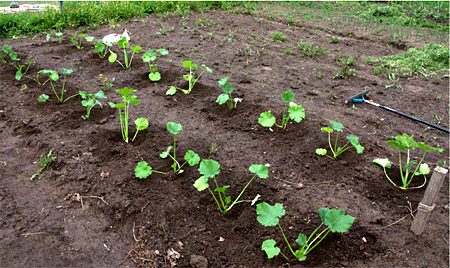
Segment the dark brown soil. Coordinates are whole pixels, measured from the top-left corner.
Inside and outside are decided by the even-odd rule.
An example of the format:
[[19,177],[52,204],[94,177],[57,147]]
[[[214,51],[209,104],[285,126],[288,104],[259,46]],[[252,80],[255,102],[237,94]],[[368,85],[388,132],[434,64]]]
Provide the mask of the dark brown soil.
[[[41,104],[35,100],[42,93],[52,94],[47,87],[40,87],[31,81],[14,81],[14,70],[7,66],[0,66],[0,141],[0,266],[11,267],[89,267],[165,267],[171,264],[166,252],[173,250],[182,255],[175,262],[181,267],[189,267],[192,254],[207,257],[210,267],[265,267],[288,266],[281,257],[268,261],[260,248],[262,240],[271,237],[283,244],[280,235],[275,228],[263,228],[256,220],[255,207],[240,204],[228,215],[221,215],[207,192],[197,192],[192,185],[199,175],[195,168],[188,169],[181,175],[154,175],[146,181],[137,180],[133,173],[135,164],[142,159],[164,170],[171,164],[157,156],[172,141],[164,127],[169,120],[181,123],[184,129],[178,140],[179,153],[192,148],[203,157],[220,161],[223,170],[218,180],[232,185],[231,192],[235,196],[249,177],[248,167],[253,163],[270,163],[270,179],[254,182],[245,195],[248,200],[258,193],[269,203],[282,202],[288,212],[281,222],[292,242],[300,231],[311,232],[319,222],[317,211],[321,206],[343,208],[358,219],[348,234],[332,235],[302,263],[290,262],[291,267],[374,267],[379,266],[444,267],[448,265],[448,185],[443,187],[423,235],[418,237],[409,231],[411,220],[409,208],[416,208],[425,190],[402,191],[391,186],[380,169],[370,162],[377,157],[395,157],[395,152],[384,145],[387,139],[402,133],[413,134],[415,138],[446,149],[444,154],[430,154],[426,160],[432,164],[441,159],[448,161],[448,135],[363,104],[354,109],[343,104],[346,98],[369,86],[373,100],[435,122],[435,115],[443,117],[443,122],[448,122],[448,79],[416,77],[399,81],[404,89],[384,89],[388,79],[375,75],[363,60],[364,56],[393,54],[399,51],[387,45],[387,41],[343,37],[338,44],[329,44],[330,34],[310,26],[292,27],[260,17],[216,12],[207,14],[193,14],[187,18],[150,16],[146,20],[122,24],[118,32],[127,27],[134,43],[153,48],[167,48],[171,53],[161,61],[162,81],[154,84],[146,78],[147,67],[137,57],[130,71],[97,58],[91,47],[79,50],[66,41],[61,45],[44,42],[44,38],[7,40],[24,57],[33,57],[38,64],[32,70],[66,67],[76,69],[67,84],[70,95],[82,90],[95,92],[100,88],[99,75],[116,78],[115,88],[126,86],[135,88],[142,103],[131,110],[131,119],[146,115],[150,121],[149,129],[140,134],[134,143],[122,142],[115,111],[107,107],[93,110],[91,121],[81,119],[84,109],[76,97],[61,105],[53,103]],[[337,161],[316,156],[315,148],[326,146],[326,138],[319,130],[330,119],[342,121],[349,132],[359,135],[366,150],[361,156],[350,150]],[[290,124],[287,129],[270,131],[257,124],[259,113],[267,110],[280,111],[283,106],[279,96],[288,87],[294,90],[297,102],[306,107],[306,119],[299,124]],[[186,58],[210,66],[215,72],[204,76],[191,94],[166,97],[164,93],[170,85],[182,85],[181,63]],[[216,80],[228,75],[237,93],[245,101],[232,113],[214,102],[220,91]],[[334,60],[343,55],[352,55],[358,62],[356,78],[332,80],[339,69]],[[300,39],[327,47],[326,55],[316,59],[302,57],[295,46]],[[36,160],[51,149],[58,160],[33,183],[29,179],[37,168]],[[288,42],[278,43],[271,40],[270,33],[281,30],[288,38]],[[115,30],[105,26],[88,34],[100,37]],[[213,22],[210,26],[200,27],[196,22],[200,16]],[[162,27],[175,29],[166,35],[155,35]],[[107,92],[109,101],[119,99],[115,92]],[[217,143],[217,152],[210,155],[210,147]],[[293,54],[285,54],[284,48],[293,48]],[[317,79],[318,71],[325,73],[322,79]]]

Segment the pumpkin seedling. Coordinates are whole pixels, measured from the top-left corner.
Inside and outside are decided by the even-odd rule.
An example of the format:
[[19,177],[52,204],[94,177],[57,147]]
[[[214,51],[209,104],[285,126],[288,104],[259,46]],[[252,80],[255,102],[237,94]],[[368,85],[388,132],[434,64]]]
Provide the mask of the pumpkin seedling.
[[[135,94],[135,90],[127,87],[120,89],[115,91],[122,96],[122,102],[117,103],[109,102],[110,107],[118,110],[118,116],[123,140],[127,143],[129,142],[129,109],[130,105],[135,105],[133,106],[139,105],[140,101]],[[149,123],[147,118],[137,118],[134,122],[136,126],[136,131],[132,141],[134,141],[139,131],[142,131],[148,128]]]
[[33,60],[29,59],[24,63],[22,64],[20,63],[20,59],[17,52],[15,52],[11,46],[7,44],[3,44],[1,52],[0,50],[0,62],[4,64],[8,64],[14,66],[16,69],[15,79],[19,81],[26,75],[31,65],[35,63]]
[[98,107],[103,108],[102,103],[98,100],[101,99],[105,99],[106,97],[103,91],[101,91],[101,90],[94,94],[83,91],[80,91],[79,94],[82,99],[81,104],[84,107],[86,107],[86,114],[81,117],[86,120],[89,119],[91,111],[95,106],[100,106]]
[[[232,202],[232,197],[226,194],[227,189],[229,189],[231,185],[224,185],[220,187],[216,177],[221,171],[221,166],[217,161],[209,159],[205,159],[201,161],[198,170],[202,176],[198,179],[197,179],[193,185],[198,191],[208,190],[212,196],[220,212],[224,213],[224,214],[231,210],[236,204],[246,202],[251,202],[255,204],[256,200],[240,200],[240,199],[246,190],[255,178],[258,177],[262,179],[267,179],[269,175],[268,169],[269,165],[257,164],[253,164],[249,167],[249,171],[254,174],[248,181],[237,197]],[[209,179],[213,179],[215,188],[212,191],[209,185]]]
[[[346,215],[344,210],[324,208],[320,208],[318,212],[322,222],[309,236],[302,233],[299,233],[295,241],[299,247],[295,251],[293,246],[291,245],[280,223],[281,218],[285,215],[285,209],[281,203],[277,203],[273,206],[263,201],[256,206],[257,220],[260,224],[266,227],[278,227],[283,239],[287,245],[290,252],[298,261],[305,261],[309,253],[315,248],[331,233],[346,233],[354,223],[355,219],[354,216]],[[276,241],[273,239],[268,239],[263,241],[261,248],[266,254],[269,259],[271,259],[281,254],[286,260],[290,259],[282,252],[280,248],[276,246]]]
[[131,47],[129,42],[125,36],[123,38],[116,42],[117,46],[123,50],[123,54],[124,60],[123,65],[118,59],[118,55],[110,49],[110,54],[107,60],[111,63],[117,62],[118,63],[125,69],[129,69],[131,66],[133,59],[134,55],[138,53],[142,50],[142,47],[138,45]]
[[55,31],[51,31],[46,34],[46,42],[52,41],[51,40],[51,38],[53,34],[56,38],[56,42],[59,44],[61,44],[63,40],[63,33],[61,32]]
[[[339,132],[343,132],[344,126],[341,122],[329,120],[330,127],[321,127],[321,131],[328,134],[328,141],[329,147],[332,153],[331,156],[327,154],[327,149],[321,148],[316,148],[316,154],[322,156],[326,156],[333,159],[337,159],[338,156],[349,149],[353,147],[355,148],[358,154],[363,154],[364,148],[359,142],[359,137],[355,135],[351,134],[346,136],[347,142],[344,146],[339,146]],[[333,145],[331,139],[331,134],[336,130],[336,136]]]
[[295,97],[293,92],[290,89],[282,93],[281,98],[285,104],[285,108],[282,112],[281,124],[277,124],[275,116],[273,115],[271,111],[268,111],[261,113],[258,122],[261,126],[266,127],[271,129],[274,125],[280,128],[285,129],[289,121],[292,120],[297,123],[300,123],[305,117],[305,112],[304,108],[300,105],[295,103],[294,100]]
[[110,47],[104,43],[104,42],[100,40],[95,45],[95,50],[99,57],[103,59],[107,54],[110,50]]
[[49,96],[45,94],[42,94],[37,98],[38,102],[43,103],[45,103],[49,101]]
[[[46,81],[42,84],[44,85],[49,82],[51,86],[53,92],[57,99],[59,103],[62,103],[71,98],[78,95],[78,94],[71,96],[66,99],[65,100],[64,95],[66,91],[65,85],[67,76],[72,74],[74,70],[70,69],[62,68],[58,71],[53,70],[49,69],[43,70],[38,71],[38,75],[43,75],[48,77]],[[56,87],[56,82],[58,81],[61,80],[61,86],[58,90]],[[62,75],[62,77],[60,80],[60,75]]]
[[179,90],[183,92],[185,94],[189,94],[192,90],[199,79],[203,76],[205,72],[212,73],[212,71],[210,68],[203,64],[199,65],[195,63],[194,63],[190,60],[187,60],[183,61],[183,68],[188,69],[190,73],[183,75],[183,79],[188,82],[188,89],[184,89],[176,87],[177,86],[172,86],[166,91],[166,95],[173,95]]
[[54,162],[56,161],[56,157],[53,153],[51,149],[47,154],[45,154],[41,155],[38,162],[39,162],[39,166],[40,168],[32,175],[31,180],[32,181],[40,176],[43,171],[47,168]]
[[148,64],[149,68],[149,76],[148,76],[150,81],[158,81],[161,79],[161,75],[158,69],[159,64],[160,56],[164,56],[169,54],[168,50],[164,49],[160,49],[154,50],[150,48],[143,54],[142,59],[143,62]]
[[84,40],[88,42],[90,42],[94,41],[95,37],[91,36],[87,36],[86,34],[81,33],[78,33],[71,35],[70,40],[74,45],[77,49],[83,49],[82,42]]
[[[388,140],[386,145],[398,151],[398,165],[400,172],[400,177],[402,182],[401,186],[397,185],[388,175],[386,169],[390,169],[392,166],[392,162],[387,158],[376,158],[372,162],[382,167],[385,175],[391,184],[403,190],[422,188],[427,182],[426,176],[430,173],[429,165],[423,162],[427,153],[431,151],[440,153],[444,151],[444,149],[430,146],[422,142],[418,142],[413,139],[413,137],[406,134],[397,135],[394,140]],[[418,161],[411,159],[411,152],[417,149],[421,149],[423,152],[422,156]],[[422,175],[424,179],[423,183],[419,186],[411,187],[410,186],[415,176],[419,176]],[[405,155],[406,153],[406,158],[403,162]]]
[[237,103],[242,102],[242,98],[232,98],[233,86],[229,83],[229,79],[228,77],[224,77],[218,81],[219,84],[222,88],[223,92],[217,97],[216,102],[220,105],[226,104],[229,110],[232,110],[236,108],[237,104]]

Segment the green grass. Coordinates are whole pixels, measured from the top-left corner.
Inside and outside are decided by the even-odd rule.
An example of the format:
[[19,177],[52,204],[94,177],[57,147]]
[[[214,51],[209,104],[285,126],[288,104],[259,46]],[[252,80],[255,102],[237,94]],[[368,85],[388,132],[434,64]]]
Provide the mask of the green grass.
[[285,42],[289,39],[281,32],[273,32],[271,35],[272,40],[276,42]]
[[312,58],[316,58],[321,56],[326,52],[325,48],[319,46],[312,43],[301,41],[298,43],[298,47],[300,51],[304,56]]
[[389,72],[393,71],[399,75],[404,76],[412,76],[416,74],[421,74],[425,76],[443,72],[449,72],[449,48],[438,44],[430,44],[420,48],[411,48],[404,52],[395,55],[380,57],[367,57],[366,59],[368,63],[374,64]]
[[191,11],[205,12],[211,10],[226,10],[233,13],[251,13],[254,7],[254,3],[248,2],[178,2],[171,1],[163,2],[144,2],[122,1],[98,1],[94,2],[64,2],[64,12],[49,10],[43,12],[35,13],[30,12],[15,14],[4,14],[0,15],[0,38],[9,38],[30,35],[51,30],[61,30],[65,28],[69,28],[86,27],[92,29],[97,27],[103,24],[121,20],[126,20],[143,17],[153,13],[171,13],[177,15],[187,14]]

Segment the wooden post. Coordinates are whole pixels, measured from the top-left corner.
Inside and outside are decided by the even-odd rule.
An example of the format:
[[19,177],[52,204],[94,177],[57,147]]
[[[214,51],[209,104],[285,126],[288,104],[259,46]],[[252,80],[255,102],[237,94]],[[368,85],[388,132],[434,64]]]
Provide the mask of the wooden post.
[[412,224],[411,229],[416,235],[421,235],[425,229],[425,225],[429,215],[433,209],[435,205],[436,198],[439,192],[445,178],[449,170],[441,167],[436,167],[434,170],[431,178],[426,189],[424,196],[421,202],[419,203],[417,211]]

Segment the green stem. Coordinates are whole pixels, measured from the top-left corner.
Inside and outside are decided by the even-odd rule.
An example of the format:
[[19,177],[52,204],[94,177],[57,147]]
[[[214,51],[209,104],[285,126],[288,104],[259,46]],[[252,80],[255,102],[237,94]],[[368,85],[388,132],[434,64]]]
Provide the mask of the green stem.
[[[221,194],[222,193],[218,192],[219,199],[222,206],[221,210],[222,212],[226,212],[226,206],[223,200],[224,199]],[[214,181],[216,188],[216,189],[220,187],[219,186],[217,181],[214,177]]]
[[178,165],[178,167],[180,166],[177,160],[176,159],[176,136],[174,136],[173,141],[173,158],[175,162],[173,162],[177,164],[175,165],[177,165],[176,167],[174,164],[174,172],[178,171],[177,170],[177,167]]
[[283,256],[281,257],[285,257],[283,258],[287,261],[289,261],[289,259],[283,252],[282,253],[280,249],[280,254]]
[[135,134],[132,139],[132,141],[133,143],[135,139],[139,131],[140,130],[136,130]]
[[331,133],[328,133],[328,139],[329,147],[331,150],[333,154],[333,158],[336,159],[335,151],[334,150],[331,144]]
[[222,209],[219,202],[218,201],[216,197],[209,187],[208,188],[209,192],[210,192],[214,199],[220,211],[221,212],[223,213]]
[[[327,231],[319,241],[308,250],[305,254],[305,255],[309,253],[311,251],[318,245],[322,242],[325,237],[327,237],[327,236],[331,231],[332,230],[328,228],[323,231],[327,230]],[[320,236],[323,232],[322,230],[322,232],[316,237],[320,237]],[[313,241],[312,244],[314,241],[313,239]]]
[[232,207],[238,202],[240,198],[249,186],[256,176],[255,174],[247,183],[243,189],[234,201],[225,211],[226,212],[230,210],[231,210]]
[[79,96],[79,93],[76,94],[71,96],[65,99],[64,102],[65,102],[74,97]]
[[404,187],[403,181],[404,183],[404,178],[402,166],[401,156],[401,152],[399,150],[399,164],[400,174],[403,186]]
[[290,244],[279,222],[278,225],[278,226],[281,232],[282,236],[286,243],[289,249],[293,255],[294,257],[295,255],[295,253]]
[[61,96],[61,102],[64,102],[65,84],[65,77],[66,79],[65,74],[62,80]]

